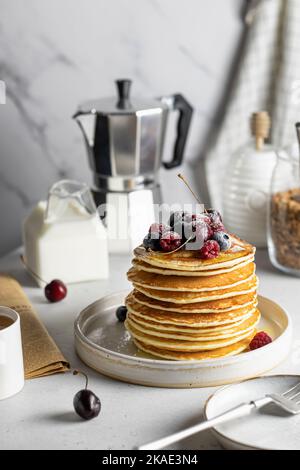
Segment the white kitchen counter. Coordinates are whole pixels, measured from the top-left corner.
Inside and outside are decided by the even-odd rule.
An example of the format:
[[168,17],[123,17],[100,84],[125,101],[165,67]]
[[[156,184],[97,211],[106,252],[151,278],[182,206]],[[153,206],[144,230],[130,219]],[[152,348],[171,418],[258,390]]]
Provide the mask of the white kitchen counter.
[[[0,403],[0,449],[131,449],[139,444],[144,443],[198,422],[202,418],[203,404],[214,389],[168,389],[150,388],[132,385],[115,381],[94,372],[82,363],[75,353],[73,343],[73,321],[81,309],[102,296],[129,287],[125,274],[130,264],[130,257],[112,257],[111,262],[111,277],[109,281],[70,285],[67,298],[61,303],[49,304],[44,297],[42,289],[37,288],[19,261],[18,252],[13,252],[0,260],[0,271],[8,272],[19,280],[48,330],[72,366],[88,372],[90,380],[89,387],[101,398],[102,410],[98,418],[87,422],[80,420],[74,412],[72,403],[74,394],[84,386],[84,378],[66,374],[26,381],[25,388],[17,395]],[[275,270],[269,263],[266,252],[258,251],[257,256],[258,274],[260,278],[260,293],[275,300],[288,310],[294,322],[294,335],[293,350],[288,360],[272,372],[300,373],[300,279],[289,277]],[[175,445],[172,449],[220,449],[219,445],[209,431]]]

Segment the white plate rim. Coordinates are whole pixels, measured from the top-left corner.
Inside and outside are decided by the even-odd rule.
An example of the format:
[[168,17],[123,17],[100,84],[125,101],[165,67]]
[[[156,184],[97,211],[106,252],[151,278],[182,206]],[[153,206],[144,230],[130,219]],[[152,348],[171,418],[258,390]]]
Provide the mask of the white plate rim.
[[[246,361],[250,357],[254,359],[261,354],[261,349],[245,352],[241,355],[240,354],[214,359],[189,361],[191,360],[181,361],[176,361],[147,358],[131,356],[113,351],[98,345],[93,342],[82,333],[80,326],[80,320],[86,311],[96,307],[99,302],[103,302],[107,299],[111,299],[115,297],[128,294],[129,290],[123,290],[105,296],[97,300],[86,307],[79,313],[74,323],[75,336],[76,334],[82,342],[106,355],[105,357],[122,359],[139,365],[144,364],[149,366],[153,365],[174,367],[176,369],[183,367],[195,368],[200,365],[203,367],[209,367],[218,366],[218,363],[224,365],[235,362],[239,362],[242,356]],[[265,346],[264,345],[264,350],[270,350],[276,342],[277,343],[285,339],[283,338],[291,333],[292,325],[291,319],[286,309],[274,301],[261,295],[258,295],[258,300],[262,299],[264,301],[270,302],[279,306],[286,318],[287,322],[287,326],[279,336],[271,343]]]
[[[262,380],[267,378],[286,377],[291,377],[296,378],[298,377],[300,382],[300,374],[275,374],[273,375],[266,375],[255,377],[238,382],[225,385],[219,388],[213,393],[209,396],[205,403],[203,413],[205,420],[208,420],[207,409],[209,405],[216,396],[221,393],[226,389],[248,382],[256,380]],[[252,446],[244,442],[235,440],[231,438],[219,431],[215,427],[211,427],[211,432],[215,435],[219,442],[223,440],[227,441],[235,445],[240,446],[248,450],[263,450],[272,451],[272,449],[265,447]]]

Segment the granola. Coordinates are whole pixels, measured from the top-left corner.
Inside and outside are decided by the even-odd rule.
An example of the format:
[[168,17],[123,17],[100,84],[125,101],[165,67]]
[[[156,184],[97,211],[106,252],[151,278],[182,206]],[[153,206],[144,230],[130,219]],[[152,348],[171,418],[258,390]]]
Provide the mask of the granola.
[[273,195],[271,203],[271,234],[276,250],[276,257],[278,262],[283,266],[295,269],[300,269],[300,187],[286,191],[277,193]]

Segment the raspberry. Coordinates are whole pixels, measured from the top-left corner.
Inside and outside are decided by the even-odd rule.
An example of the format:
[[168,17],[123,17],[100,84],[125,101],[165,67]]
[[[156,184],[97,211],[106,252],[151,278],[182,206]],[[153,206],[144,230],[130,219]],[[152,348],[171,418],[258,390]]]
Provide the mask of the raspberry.
[[265,332],[261,331],[262,332],[257,333],[251,341],[249,346],[250,350],[254,350],[262,347],[272,342],[272,338]]
[[220,251],[220,247],[218,243],[216,241],[212,240],[207,240],[201,249],[199,250],[200,258],[205,260],[208,259],[213,259],[217,257],[219,255]]
[[175,232],[168,231],[163,234],[160,240],[160,246],[163,251],[168,252],[175,250],[181,246],[182,242],[181,238],[179,234]]

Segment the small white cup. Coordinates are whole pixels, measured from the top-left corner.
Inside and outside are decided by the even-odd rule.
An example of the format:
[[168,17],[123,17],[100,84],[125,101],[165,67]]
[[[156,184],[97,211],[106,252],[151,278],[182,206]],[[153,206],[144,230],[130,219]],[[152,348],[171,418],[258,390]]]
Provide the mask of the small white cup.
[[13,323],[5,328],[0,330],[0,400],[10,397],[21,391],[24,385],[24,370],[21,335],[20,322],[20,318],[17,312],[7,307],[0,306],[0,316],[5,316],[11,319]]

